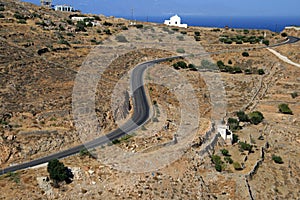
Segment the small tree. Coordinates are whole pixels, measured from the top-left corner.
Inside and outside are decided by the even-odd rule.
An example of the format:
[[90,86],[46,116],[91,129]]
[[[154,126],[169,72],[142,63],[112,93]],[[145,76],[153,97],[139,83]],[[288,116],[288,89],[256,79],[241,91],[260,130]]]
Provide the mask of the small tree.
[[291,92],[291,96],[294,100],[294,98],[298,97],[298,93],[297,92],[293,92],[292,94]]
[[277,107],[279,108],[279,112],[283,113],[284,114],[291,114],[292,116],[293,112],[292,111],[287,104],[281,104]]
[[265,73],[263,69],[258,69],[258,74],[260,75],[264,75]]
[[263,114],[262,113],[258,111],[255,111],[249,114],[249,119],[251,123],[256,125],[262,122],[264,118]]
[[241,163],[235,162],[234,161],[233,165],[236,171],[237,170],[242,170],[243,169],[240,164]]
[[287,33],[284,32],[282,33],[281,34],[282,37],[287,37]]
[[58,187],[58,182],[64,181],[68,179],[69,178],[68,173],[68,168],[64,166],[64,164],[60,162],[56,159],[52,159],[54,160],[49,161],[47,168],[48,174],[49,172],[50,177],[54,182],[54,186],[57,187]]
[[229,128],[231,131],[235,131],[239,129],[239,121],[237,119],[233,118],[229,118],[228,121]]
[[272,158],[273,161],[278,164],[282,164],[283,162],[282,158],[279,156],[273,155]]
[[249,118],[247,114],[246,115],[244,111],[239,111],[236,113],[238,118],[240,122],[249,122]]
[[249,57],[249,53],[247,52],[243,52],[242,55],[244,57]]
[[221,149],[221,153],[225,156],[229,156],[229,151],[226,149]]

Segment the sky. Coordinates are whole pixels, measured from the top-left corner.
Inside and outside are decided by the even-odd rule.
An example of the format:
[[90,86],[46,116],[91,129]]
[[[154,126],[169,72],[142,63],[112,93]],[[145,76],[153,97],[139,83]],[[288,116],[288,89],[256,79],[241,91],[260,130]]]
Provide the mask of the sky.
[[[107,16],[132,16],[132,9],[134,16],[166,16],[176,14],[188,16],[190,15],[197,16],[299,16],[300,21],[300,0],[184,0],[110,0],[53,0],[53,4],[57,5],[60,4],[67,4],[71,5],[76,9],[80,10],[84,13],[103,14]],[[34,3],[39,5],[41,0],[21,0],[24,1]]]

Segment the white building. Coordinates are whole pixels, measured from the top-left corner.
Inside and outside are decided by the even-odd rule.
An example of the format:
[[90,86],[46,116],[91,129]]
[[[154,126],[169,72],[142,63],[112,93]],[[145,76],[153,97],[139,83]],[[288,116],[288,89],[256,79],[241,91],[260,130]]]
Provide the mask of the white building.
[[169,19],[171,20],[165,20],[164,23],[165,24],[169,26],[175,26],[185,28],[187,28],[187,24],[181,24],[181,18],[177,15],[173,16]]
[[55,5],[54,8],[55,11],[60,11],[69,12],[73,12],[74,10],[74,8],[68,5]]
[[218,125],[217,129],[218,133],[219,133],[226,143],[226,144],[231,145],[233,140],[233,133],[230,131],[228,126],[224,125]]

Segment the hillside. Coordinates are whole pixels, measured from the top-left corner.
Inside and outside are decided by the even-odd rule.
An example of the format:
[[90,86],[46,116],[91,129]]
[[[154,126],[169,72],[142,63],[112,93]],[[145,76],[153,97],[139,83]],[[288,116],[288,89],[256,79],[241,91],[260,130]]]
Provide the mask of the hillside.
[[[192,27],[185,29],[169,27],[162,25],[142,22],[132,25],[125,19],[76,13],[57,12],[31,4],[13,0],[0,0],[0,149],[0,164],[1,168],[38,158],[75,146],[93,137],[105,134],[114,129],[130,117],[133,111],[128,82],[133,68],[139,63],[159,58],[185,54],[192,56],[164,62],[148,70],[144,76],[147,93],[152,105],[151,109],[152,117],[150,121],[134,132],[132,136],[122,137],[108,145],[92,151],[97,157],[83,153],[60,160],[74,173],[73,181],[67,184],[63,181],[58,189],[54,187],[45,166],[7,174],[0,177],[1,199],[190,199],[266,199],[270,198],[287,199],[299,199],[299,166],[300,143],[299,68],[284,62],[265,49],[266,45],[283,42],[287,39],[280,34],[265,30],[251,30]],[[85,139],[75,126],[74,105],[74,89],[76,78],[85,67],[93,69],[95,77],[101,75],[101,79],[95,87],[95,112],[100,133],[88,133]],[[232,145],[226,145],[226,141],[220,138],[216,140],[210,149],[209,133],[213,132],[212,119],[216,113],[230,123],[232,131],[239,141]],[[273,48],[299,64],[299,42]],[[262,112],[264,119],[256,125],[250,119],[241,121],[237,115],[237,111],[244,111],[248,118],[256,111]],[[183,136],[195,132],[186,146],[177,151],[177,136],[180,144],[181,135],[174,134],[184,126]],[[287,104],[294,114],[285,114],[279,111],[279,104]],[[139,166],[140,161],[148,161],[153,157],[161,158],[157,163]],[[91,17],[84,23],[72,20],[72,16]],[[125,161],[113,154],[115,149],[123,152]],[[279,164],[273,161],[274,155],[282,157],[283,163]],[[131,156],[125,157],[127,153],[139,154],[137,161]],[[285,31],[290,35],[299,36],[299,31]],[[181,118],[195,119],[197,127],[192,123]],[[82,84],[82,91],[89,95],[89,91],[84,91],[88,81]],[[184,81],[188,82],[191,88],[185,89]],[[204,54],[207,52],[218,52],[211,55]],[[251,150],[247,150],[247,144],[251,145]],[[110,66],[103,66],[108,61]],[[189,100],[184,103],[181,98]]]

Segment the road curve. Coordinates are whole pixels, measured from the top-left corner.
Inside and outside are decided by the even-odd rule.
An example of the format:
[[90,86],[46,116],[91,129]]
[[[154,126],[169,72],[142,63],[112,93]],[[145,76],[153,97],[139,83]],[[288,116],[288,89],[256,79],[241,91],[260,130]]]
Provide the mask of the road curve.
[[53,159],[59,159],[67,157],[75,154],[80,152],[83,148],[91,149],[110,142],[123,136],[135,130],[142,125],[149,119],[150,113],[150,106],[148,100],[146,96],[145,89],[143,83],[143,74],[147,68],[156,64],[169,60],[175,59],[181,56],[175,56],[173,57],[163,58],[150,61],[142,63],[136,66],[133,71],[130,79],[131,83],[131,90],[133,98],[133,109],[134,111],[132,117],[119,128],[111,132],[104,136],[102,136],[84,144],[76,146],[72,148],[56,153],[34,160],[24,163],[11,166],[0,171],[0,175],[7,173],[32,167],[48,162]]
[[[134,112],[131,118],[121,126],[117,129],[111,132],[104,136],[95,139],[91,141],[54,154],[20,164],[19,164],[0,170],[0,175],[7,173],[32,167],[42,164],[46,163],[53,159],[59,159],[67,157],[75,154],[80,152],[83,148],[91,149],[110,142],[123,136],[133,131],[146,122],[149,118],[150,112],[149,110],[150,106],[147,98],[145,93],[145,89],[143,85],[143,74],[147,68],[154,65],[165,61],[174,59],[179,58],[188,57],[191,55],[185,55],[181,56],[175,56],[166,58],[162,58],[142,63],[136,66],[133,71],[130,79],[131,83],[131,91],[133,95],[133,106]],[[300,38],[288,36],[288,40],[282,43],[268,46],[262,48],[274,47],[298,42]],[[198,55],[209,55],[223,53],[228,53],[228,51],[220,51],[216,52],[197,54]]]

